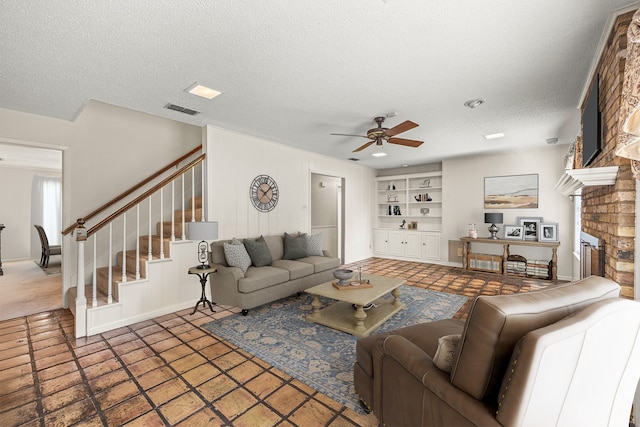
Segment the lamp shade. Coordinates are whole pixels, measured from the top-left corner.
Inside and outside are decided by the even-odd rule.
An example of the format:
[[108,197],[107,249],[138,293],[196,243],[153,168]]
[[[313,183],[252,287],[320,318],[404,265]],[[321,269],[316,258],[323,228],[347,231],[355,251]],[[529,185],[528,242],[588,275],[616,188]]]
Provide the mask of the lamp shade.
[[499,224],[503,223],[503,214],[501,213],[485,213],[484,216],[484,223],[490,224],[494,224],[498,223]]
[[214,240],[218,238],[218,223],[214,221],[209,221],[205,222],[186,222],[186,236],[188,240]]

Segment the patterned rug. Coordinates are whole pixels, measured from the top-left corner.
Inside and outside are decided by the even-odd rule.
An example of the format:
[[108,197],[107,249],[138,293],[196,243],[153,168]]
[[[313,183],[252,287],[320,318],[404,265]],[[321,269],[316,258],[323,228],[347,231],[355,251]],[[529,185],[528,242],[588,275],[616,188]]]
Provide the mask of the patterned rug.
[[[353,365],[355,361],[355,353],[356,337],[305,320],[305,316],[312,311],[311,303],[312,296],[305,294],[299,297],[293,296],[250,310],[247,316],[237,314],[205,324],[202,327],[257,357],[357,412],[362,413],[353,384]],[[400,299],[408,306],[381,325],[376,333],[392,330],[401,327],[452,317],[466,301],[468,297],[426,290],[410,286],[402,286]],[[387,295],[390,302],[392,297]]]

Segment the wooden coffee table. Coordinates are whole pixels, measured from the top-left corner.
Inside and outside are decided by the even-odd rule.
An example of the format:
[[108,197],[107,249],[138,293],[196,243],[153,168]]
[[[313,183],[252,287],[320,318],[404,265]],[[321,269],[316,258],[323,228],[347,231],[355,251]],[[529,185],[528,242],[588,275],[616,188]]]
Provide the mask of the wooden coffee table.
[[[344,290],[335,288],[333,284],[336,280],[324,283],[305,290],[305,292],[314,296],[312,304],[313,312],[306,317],[307,320],[360,337],[365,337],[400,310],[405,308],[405,304],[399,301],[400,291],[399,287],[405,283],[405,279],[392,278],[367,274],[363,274],[363,279],[368,279],[373,287],[367,288],[359,288]],[[336,300],[324,308],[320,296]],[[366,311],[362,308],[371,302],[377,306]],[[389,293],[393,296],[393,301],[380,298]],[[356,309],[352,308],[355,303]]]

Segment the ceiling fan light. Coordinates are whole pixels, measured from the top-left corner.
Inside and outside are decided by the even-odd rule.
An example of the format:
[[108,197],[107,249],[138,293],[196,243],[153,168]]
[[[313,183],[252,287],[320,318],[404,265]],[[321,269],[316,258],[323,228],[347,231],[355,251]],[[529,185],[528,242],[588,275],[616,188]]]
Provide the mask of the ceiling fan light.
[[472,109],[476,108],[485,103],[485,100],[480,98],[476,98],[478,99],[472,99],[465,102],[464,105],[465,106]]
[[382,157],[388,155],[384,152],[375,152],[371,154],[373,155],[371,156],[378,157]]

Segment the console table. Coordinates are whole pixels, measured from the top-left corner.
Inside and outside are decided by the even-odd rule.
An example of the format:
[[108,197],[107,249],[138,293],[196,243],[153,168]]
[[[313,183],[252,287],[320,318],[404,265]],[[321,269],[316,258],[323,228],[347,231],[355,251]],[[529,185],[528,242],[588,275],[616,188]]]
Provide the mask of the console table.
[[510,254],[509,249],[510,245],[517,246],[542,247],[550,248],[552,252],[550,262],[551,260],[551,280],[557,281],[557,249],[561,242],[543,242],[537,241],[515,240],[481,238],[461,237],[460,239],[463,244],[463,259],[462,261],[464,269],[468,269],[468,254],[472,253],[471,248],[471,243],[479,243],[501,245],[503,246],[502,265],[502,274],[507,275],[507,261]]

